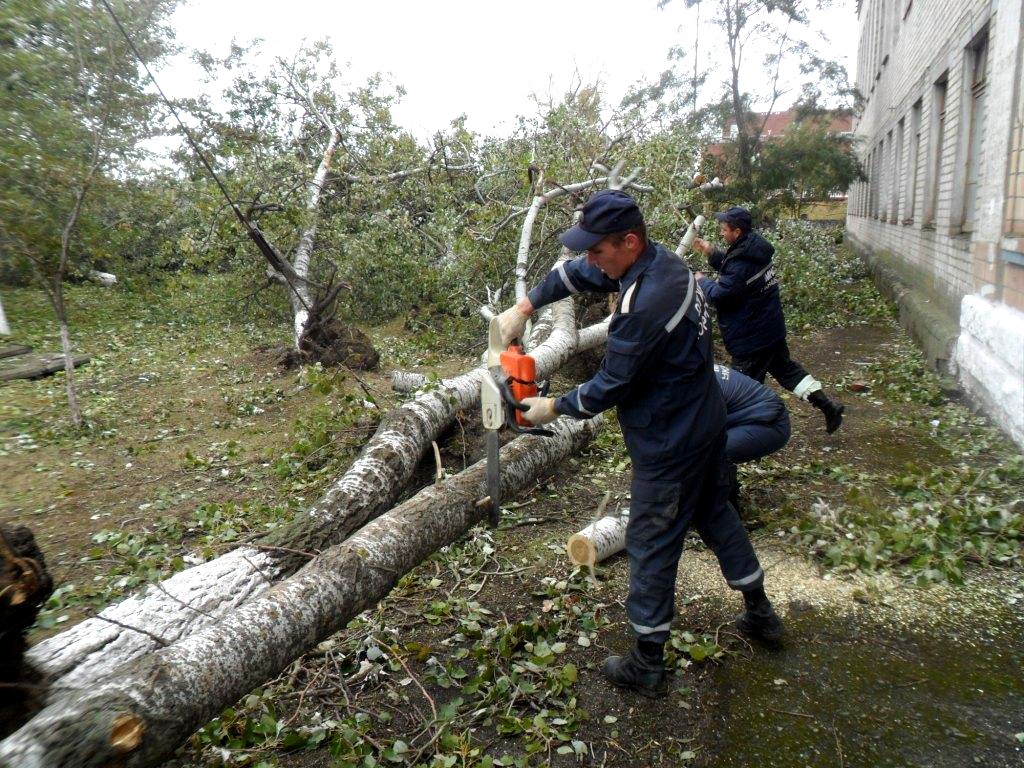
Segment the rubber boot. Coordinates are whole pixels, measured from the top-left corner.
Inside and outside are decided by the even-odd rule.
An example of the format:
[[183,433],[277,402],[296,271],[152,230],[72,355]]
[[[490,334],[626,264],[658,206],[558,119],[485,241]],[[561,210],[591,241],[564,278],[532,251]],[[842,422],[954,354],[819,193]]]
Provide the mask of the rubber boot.
[[635,691],[645,697],[655,699],[664,697],[667,691],[666,672],[664,665],[663,644],[638,639],[637,645],[625,656],[611,656],[606,659],[602,667],[602,674],[613,684],[619,687]]
[[762,587],[743,593],[745,610],[735,621],[735,626],[740,632],[749,637],[771,644],[781,641],[785,633],[784,626],[767,597]]
[[830,434],[836,431],[841,425],[845,406],[829,397],[823,391],[819,390],[811,393],[808,397],[808,402],[823,412],[826,422],[826,432]]

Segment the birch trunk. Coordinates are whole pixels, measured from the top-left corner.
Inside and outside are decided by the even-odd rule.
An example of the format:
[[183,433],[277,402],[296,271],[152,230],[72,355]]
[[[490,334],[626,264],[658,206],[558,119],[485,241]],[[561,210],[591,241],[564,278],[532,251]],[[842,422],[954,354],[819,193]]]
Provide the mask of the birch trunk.
[[308,223],[301,235],[292,265],[300,280],[293,287],[290,297],[294,319],[294,339],[295,349],[299,350],[299,342],[304,330],[312,303],[308,282],[309,265],[318,227],[319,211],[319,204],[323,189],[337,145],[340,140],[340,133],[335,127],[330,130],[330,138],[321,161],[309,187],[306,208]]
[[[273,583],[301,568],[308,560],[305,552],[315,553],[341,541],[394,504],[426,451],[460,411],[479,404],[480,381],[486,370],[481,366],[421,394],[388,413],[349,470],[330,486],[322,499],[292,523],[276,530],[256,544],[241,547],[211,561],[180,572],[104,610],[64,632],[43,641],[28,651],[27,661],[60,685],[82,685],[127,661],[179,640],[266,591]],[[578,350],[577,337],[571,299],[553,305],[557,324],[546,341],[533,350],[539,378],[548,378]]]
[[2,298],[0,298],[0,336],[6,336],[12,334],[3,307]]
[[[351,619],[386,596],[401,577],[436,550],[460,537],[484,516],[476,502],[486,493],[484,461],[453,477],[426,489],[366,526],[344,542],[327,549],[297,573],[218,622],[95,683],[69,691],[0,745],[0,765],[4,768],[97,768],[114,764],[137,768],[158,764],[199,727],[249,691],[280,673],[297,657],[346,625]],[[555,437],[521,437],[501,449],[501,493],[510,495],[534,482],[538,475],[586,444],[601,426],[601,417],[583,423],[562,419],[554,424]]]
[[72,424],[76,427],[80,427],[82,423],[82,418],[77,399],[74,371],[75,367],[75,360],[72,350],[67,322],[64,313],[63,298],[60,294],[59,322],[61,343],[64,360],[65,385]]

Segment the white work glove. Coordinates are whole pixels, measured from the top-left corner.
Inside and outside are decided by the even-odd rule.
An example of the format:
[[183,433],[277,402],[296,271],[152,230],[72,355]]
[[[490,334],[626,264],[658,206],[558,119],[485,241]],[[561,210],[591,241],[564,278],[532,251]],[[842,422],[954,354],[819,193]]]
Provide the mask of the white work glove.
[[559,416],[555,409],[555,398],[547,397],[526,397],[521,402],[530,408],[523,413],[525,419],[536,425],[541,425],[546,424],[558,418]]
[[513,340],[522,337],[529,316],[520,310],[516,304],[497,315],[497,320],[502,339],[502,344],[507,347]]

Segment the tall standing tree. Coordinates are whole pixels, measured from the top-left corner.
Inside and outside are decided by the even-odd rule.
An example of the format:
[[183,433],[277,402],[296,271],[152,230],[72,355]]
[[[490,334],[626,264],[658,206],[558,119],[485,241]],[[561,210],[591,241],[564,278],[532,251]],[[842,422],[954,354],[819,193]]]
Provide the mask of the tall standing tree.
[[[805,108],[815,107],[823,100],[838,100],[837,105],[844,105],[854,93],[848,83],[845,68],[817,51],[805,38],[809,28],[809,10],[829,5],[829,0],[704,0],[712,8],[705,23],[716,34],[703,42],[706,48],[713,48],[717,42],[727,53],[728,75],[724,82],[721,100],[710,111],[736,127],[728,156],[733,172],[732,189],[734,197],[750,197],[751,180],[768,116],[783,98],[788,96]],[[767,78],[768,89],[758,88],[756,95],[752,83],[750,60],[752,51],[762,51],[762,60],[753,66],[759,79]],[[701,0],[682,0],[687,8],[696,8],[699,24]],[[755,101],[767,106],[760,118],[753,108]],[[695,92],[698,86],[699,74],[695,68],[692,78]],[[660,0],[660,7],[665,8],[673,0]]]
[[[101,3],[70,0],[42,3],[31,0],[6,0],[0,8],[0,154],[0,252],[26,266],[46,292],[56,314],[66,366],[66,382],[71,421],[78,427],[82,420],[75,392],[70,332],[63,284],[70,273],[88,271],[92,247],[102,242],[104,226],[89,206],[91,196],[102,193],[102,187],[118,184],[117,174],[126,172],[142,157],[138,142],[151,133],[154,102],[144,88],[137,62]],[[156,60],[167,52],[171,35],[165,21],[178,0],[118,1],[113,4],[146,60]]]

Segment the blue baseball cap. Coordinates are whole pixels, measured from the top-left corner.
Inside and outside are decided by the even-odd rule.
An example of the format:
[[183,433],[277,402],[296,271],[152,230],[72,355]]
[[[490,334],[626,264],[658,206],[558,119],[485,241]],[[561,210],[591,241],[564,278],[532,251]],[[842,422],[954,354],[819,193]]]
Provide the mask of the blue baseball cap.
[[733,206],[723,212],[714,213],[714,218],[720,222],[726,222],[735,228],[739,228],[745,232],[751,231],[752,227],[752,217],[749,211],[743,207]]
[[627,231],[644,224],[644,219],[634,199],[629,195],[619,190],[602,190],[593,194],[582,207],[580,221],[558,237],[567,249],[578,252],[586,251],[611,234]]

